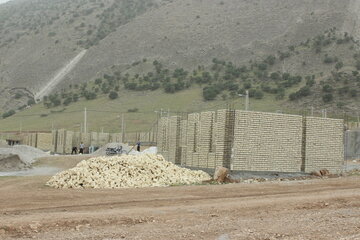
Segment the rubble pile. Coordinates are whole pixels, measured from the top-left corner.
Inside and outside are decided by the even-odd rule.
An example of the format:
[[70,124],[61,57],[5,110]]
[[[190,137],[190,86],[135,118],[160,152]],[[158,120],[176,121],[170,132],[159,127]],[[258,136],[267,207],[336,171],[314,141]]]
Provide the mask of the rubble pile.
[[200,183],[211,179],[210,175],[202,171],[194,171],[179,167],[172,163],[165,160],[161,155],[147,154],[141,155],[125,155],[109,157],[97,157],[82,161],[76,167],[60,173],[52,177],[47,183],[48,186],[59,188],[105,188],[109,189],[120,188],[132,188],[155,187],[160,187],[174,185],[191,184]]

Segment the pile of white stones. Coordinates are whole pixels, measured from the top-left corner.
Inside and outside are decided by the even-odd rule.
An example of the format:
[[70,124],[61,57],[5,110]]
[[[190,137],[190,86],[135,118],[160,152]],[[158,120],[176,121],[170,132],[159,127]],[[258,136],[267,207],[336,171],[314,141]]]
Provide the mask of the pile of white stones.
[[189,169],[179,167],[172,163],[165,160],[161,155],[147,154],[141,155],[125,155],[110,157],[97,157],[82,161],[74,168],[59,173],[51,178],[47,183],[48,186],[59,188],[72,188],[76,189],[87,188],[101,188],[105,189],[124,188],[161,187],[175,185],[194,184],[203,182],[211,179],[210,175],[202,171],[193,171]]

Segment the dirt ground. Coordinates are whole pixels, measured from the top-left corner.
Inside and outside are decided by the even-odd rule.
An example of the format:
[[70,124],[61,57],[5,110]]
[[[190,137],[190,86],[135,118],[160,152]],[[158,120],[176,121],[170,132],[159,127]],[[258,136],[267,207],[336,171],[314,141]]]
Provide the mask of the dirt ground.
[[[106,240],[129,239],[217,239],[221,240],[244,239],[270,240],[275,239],[343,239],[360,239],[360,176],[285,182],[271,182],[248,184],[185,186],[161,188],[109,190],[62,190],[52,189],[44,185],[49,176],[30,176],[28,177],[0,177],[0,239],[97,239]],[[69,168],[80,161],[82,157],[75,157],[66,164]],[[55,167],[63,164],[60,157],[52,162]],[[38,165],[44,165],[47,160],[41,160]]]

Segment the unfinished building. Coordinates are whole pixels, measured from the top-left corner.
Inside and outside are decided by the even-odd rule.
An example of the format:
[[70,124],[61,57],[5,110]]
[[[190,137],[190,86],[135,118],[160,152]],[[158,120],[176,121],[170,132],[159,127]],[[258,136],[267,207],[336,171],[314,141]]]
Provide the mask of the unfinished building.
[[223,166],[233,170],[252,171],[297,172],[310,172],[325,168],[334,173],[338,173],[342,171],[344,160],[344,130],[343,120],[324,118],[307,117],[303,116],[258,112],[226,110],[219,110],[206,112],[189,114],[185,117],[174,116],[169,118],[165,117],[160,119],[158,127],[158,151],[169,161],[189,167],[208,168],[214,168],[218,166]]

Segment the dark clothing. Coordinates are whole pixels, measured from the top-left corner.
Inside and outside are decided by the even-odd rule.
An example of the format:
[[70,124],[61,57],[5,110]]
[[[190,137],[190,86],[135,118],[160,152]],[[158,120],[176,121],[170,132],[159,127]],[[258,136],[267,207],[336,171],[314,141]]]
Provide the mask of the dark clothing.
[[84,144],[82,143],[81,142],[80,147],[79,154],[84,154]]
[[137,145],[137,151],[140,152],[140,142],[139,142],[135,145]]
[[71,154],[77,154],[77,147],[73,147],[72,150]]

